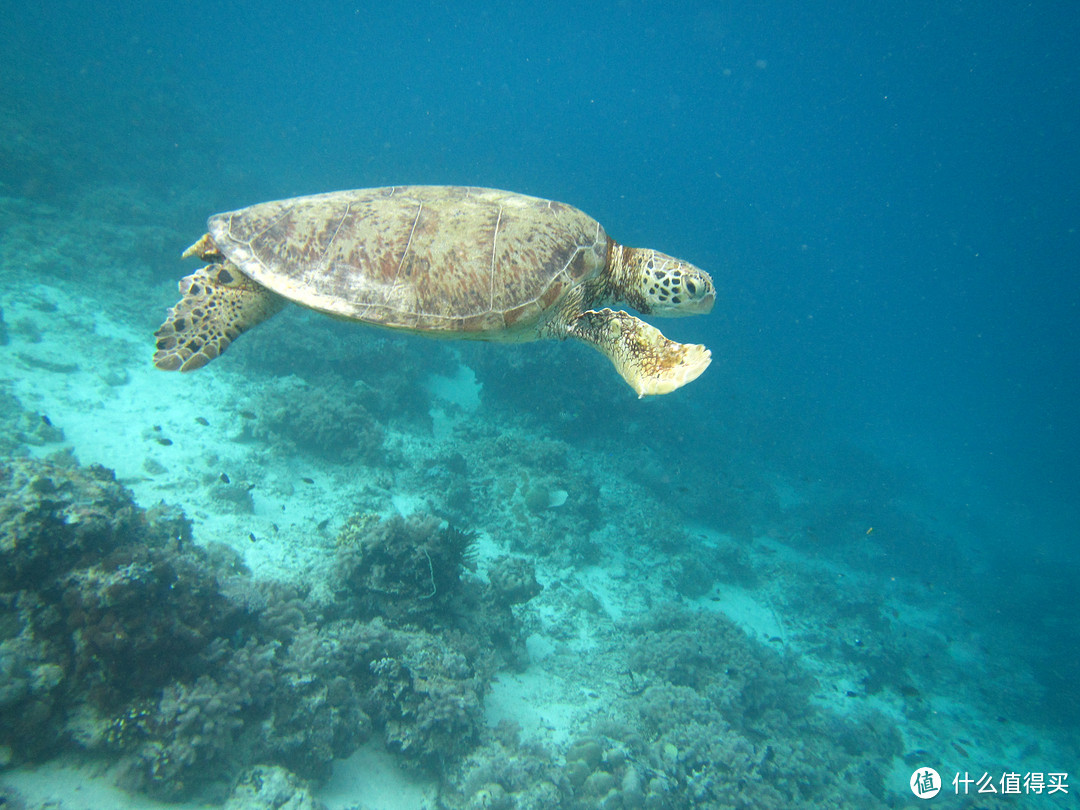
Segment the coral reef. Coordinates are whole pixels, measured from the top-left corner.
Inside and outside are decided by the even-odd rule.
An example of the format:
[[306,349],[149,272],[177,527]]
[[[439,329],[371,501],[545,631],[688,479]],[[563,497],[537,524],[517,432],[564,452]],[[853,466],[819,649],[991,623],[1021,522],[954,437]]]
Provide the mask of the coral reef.
[[691,806],[704,808],[749,807],[886,807],[887,803],[882,779],[893,756],[902,753],[902,742],[893,725],[884,718],[847,719],[818,710],[809,701],[813,683],[794,660],[750,640],[725,616],[664,608],[626,628],[632,640],[626,657],[633,680],[615,718],[599,726],[597,732],[622,742],[638,770],[638,783],[647,785],[643,807]]
[[133,505],[129,493],[102,467],[82,469],[26,459],[13,459],[0,465],[0,658],[6,676],[0,724],[0,744],[19,739],[18,754],[30,758],[54,749],[65,735],[64,723],[84,705],[108,713],[127,701],[145,698],[176,672],[174,663],[187,661],[219,634],[231,632],[235,610],[215,595],[214,576],[203,567],[201,553],[191,546],[189,526],[182,516],[163,507],[146,513]]
[[369,465],[381,462],[384,437],[383,428],[363,405],[354,387],[334,379],[325,381],[325,385],[309,386],[298,378],[290,377],[265,390],[257,407],[258,419],[251,428],[253,437],[281,445],[286,452],[298,452],[337,462],[359,461]]
[[263,325],[260,331],[230,347],[230,362],[247,369],[254,378],[271,379],[275,388],[281,383],[309,386],[310,392],[327,391],[360,405],[383,425],[394,421],[426,425],[429,421],[430,394],[412,369],[449,369],[456,366],[451,349],[424,339],[394,336],[378,330],[331,319],[316,313],[291,308]]
[[527,661],[519,626],[509,606],[537,591],[531,568],[503,561],[493,587],[470,575],[474,535],[442,524],[431,516],[384,520],[361,515],[349,521],[340,540],[342,575],[340,598],[331,605],[314,604],[307,596],[281,584],[252,581],[235,556],[223,548],[194,546],[184,516],[165,507],[143,512],[108,470],[17,459],[0,464],[0,744],[20,761],[34,761],[71,747],[110,753],[120,759],[120,784],[166,799],[224,800],[237,775],[254,766],[288,771],[247,770],[240,783],[256,794],[273,780],[275,796],[293,790],[296,808],[313,806],[290,778],[325,779],[335,758],[347,756],[374,733],[415,765],[445,771],[489,735],[483,721],[482,697],[497,667]]
[[[523,669],[529,661],[511,605],[526,600],[525,593],[535,594],[539,589],[529,586],[527,570],[517,569],[517,584],[509,572],[500,583],[498,566],[494,582],[487,586],[475,576],[461,576],[475,569],[474,534],[443,523],[430,515],[394,516],[381,521],[376,515],[362,514],[349,519],[338,537],[340,587],[337,603],[353,614],[366,617],[381,616],[393,622],[416,625],[442,636],[452,635],[470,650],[470,658],[481,653],[489,659],[484,668],[490,673],[500,665]],[[508,596],[506,586],[519,588]]]
[[518,743],[516,725],[504,723],[447,773],[441,800],[455,810],[502,808],[506,810],[682,810],[687,807],[708,810],[850,807],[883,808],[895,806],[895,799],[883,782],[894,757],[903,751],[894,724],[883,716],[844,717],[820,709],[810,701],[812,681],[792,658],[754,641],[722,615],[686,611],[670,605],[619,626],[617,637],[624,678],[620,695],[595,716],[588,729],[558,752]]

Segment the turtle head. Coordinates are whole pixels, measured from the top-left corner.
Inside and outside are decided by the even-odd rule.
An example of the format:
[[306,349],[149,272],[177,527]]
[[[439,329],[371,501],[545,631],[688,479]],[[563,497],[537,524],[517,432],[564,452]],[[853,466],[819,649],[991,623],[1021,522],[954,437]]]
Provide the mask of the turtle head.
[[636,309],[644,314],[655,314],[661,316],[681,316],[708,313],[712,309],[715,299],[715,287],[709,274],[693,265],[660,252],[647,249],[623,248],[623,262],[625,299]]

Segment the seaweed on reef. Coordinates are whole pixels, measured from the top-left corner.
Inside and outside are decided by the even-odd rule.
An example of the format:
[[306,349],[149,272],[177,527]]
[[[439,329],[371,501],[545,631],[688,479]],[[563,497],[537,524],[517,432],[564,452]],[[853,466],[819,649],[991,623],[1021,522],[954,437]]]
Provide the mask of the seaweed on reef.
[[388,655],[371,663],[370,670],[376,677],[376,683],[368,693],[367,708],[382,728],[385,742],[390,749],[403,755],[408,760],[440,770],[444,768],[447,761],[469,750],[479,738],[484,726],[482,702],[484,680],[462,652],[428,634],[417,634],[407,639],[405,647],[397,656]]

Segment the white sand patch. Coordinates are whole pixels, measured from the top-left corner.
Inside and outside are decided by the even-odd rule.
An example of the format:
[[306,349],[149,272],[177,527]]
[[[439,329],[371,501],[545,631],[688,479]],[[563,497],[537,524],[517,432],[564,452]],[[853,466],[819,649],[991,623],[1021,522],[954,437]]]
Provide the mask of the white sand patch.
[[578,685],[563,682],[534,665],[523,673],[500,673],[492,683],[491,690],[485,697],[485,713],[488,724],[493,727],[505,720],[518,723],[522,733],[522,739],[563,747],[569,742],[574,731],[590,713],[601,708],[602,704],[599,694]]
[[418,773],[406,772],[398,767],[397,760],[374,740],[359,749],[346,759],[335,762],[332,776],[324,786],[314,791],[315,797],[326,804],[328,810],[347,810],[360,807],[364,810],[433,810],[437,805],[437,782]]
[[694,604],[706,610],[719,611],[741,627],[752,637],[764,642],[775,638],[786,639],[786,633],[783,623],[763,592],[757,592],[733,585],[722,585],[711,595],[694,600]]
[[604,611],[613,621],[620,621],[627,613],[627,590],[624,584],[613,579],[613,571],[600,566],[590,566],[579,571],[575,576],[578,582],[584,587],[598,600]]
[[0,777],[0,783],[18,791],[26,802],[28,810],[119,810],[204,810],[212,806],[196,803],[169,803],[159,802],[145,796],[129,794],[113,785],[111,771],[98,764],[78,763],[63,756],[34,767],[22,767],[3,773]]
[[391,498],[391,502],[395,510],[403,517],[408,517],[413,514],[417,513],[421,513],[429,511],[429,506],[428,499],[424,496],[411,493],[395,493]]
[[430,375],[427,384],[428,388],[436,398],[455,405],[468,412],[473,412],[480,406],[480,394],[483,387],[482,383],[478,382],[474,370],[464,364],[460,364],[453,377],[435,374]]

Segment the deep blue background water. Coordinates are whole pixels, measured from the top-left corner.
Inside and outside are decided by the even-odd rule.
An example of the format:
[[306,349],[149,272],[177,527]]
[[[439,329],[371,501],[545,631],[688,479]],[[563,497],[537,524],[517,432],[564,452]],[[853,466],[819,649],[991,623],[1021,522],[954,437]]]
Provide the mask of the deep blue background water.
[[[859,447],[921,487],[964,531],[948,537],[984,557],[989,577],[955,583],[1008,605],[1008,621],[1035,627],[1048,610],[1075,617],[1080,509],[1080,357],[1080,191],[1079,17],[1072,3],[854,2],[673,3],[632,1],[617,3],[234,3],[0,2],[0,100],[43,141],[66,145],[64,170],[36,175],[31,163],[9,168],[9,187],[59,200],[68,184],[135,182],[161,198],[161,218],[195,235],[205,214],[270,198],[341,188],[415,182],[490,185],[568,201],[596,216],[621,241],[660,248],[712,270],[723,294],[714,316],[665,326],[672,337],[709,343],[718,361],[706,376],[681,394],[714,432],[726,429],[731,402],[763,413],[762,453],[820,465],[806,474],[859,478],[860,469],[845,470],[846,447]],[[1075,636],[1059,641],[1073,667],[1078,656]],[[176,275],[172,254],[147,272]]]

